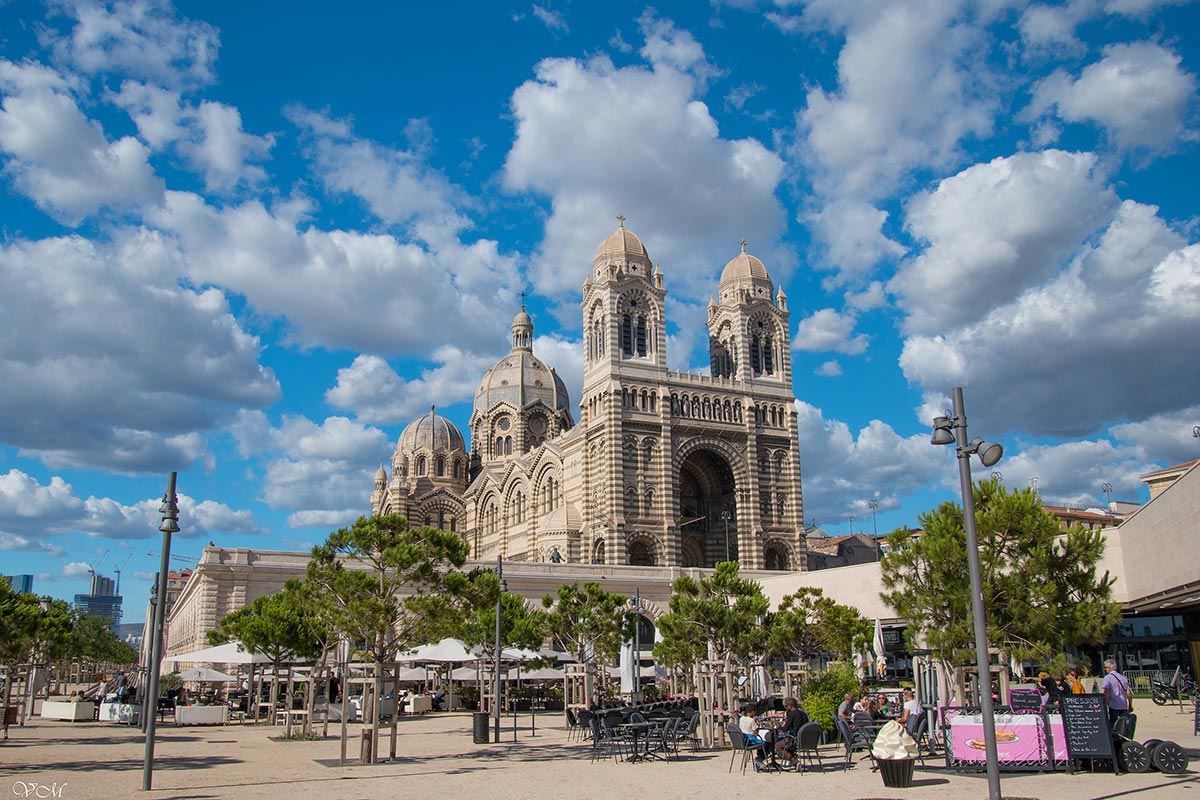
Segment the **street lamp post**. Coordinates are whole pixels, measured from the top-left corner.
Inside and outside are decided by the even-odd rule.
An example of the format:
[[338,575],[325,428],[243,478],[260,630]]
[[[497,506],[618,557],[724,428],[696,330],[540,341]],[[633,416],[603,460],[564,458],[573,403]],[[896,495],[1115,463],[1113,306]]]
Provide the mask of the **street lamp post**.
[[969,459],[972,454],[978,454],[985,468],[993,466],[1002,456],[1003,450],[999,444],[989,443],[978,437],[968,442],[966,417],[962,389],[956,386],[953,390],[953,418],[939,417],[934,420],[932,441],[934,445],[956,444],[963,509],[975,641],[976,659],[983,724],[989,791],[989,800],[1002,800],[993,707],[990,687],[990,660],[988,654],[985,608],[983,603],[981,574],[971,472]]
[[876,512],[879,504],[877,500],[872,498],[866,502],[872,513],[873,535],[877,556],[877,560],[879,560],[881,549],[879,544],[877,527]]
[[494,665],[494,693],[493,697],[494,715],[494,741],[499,744],[501,719],[500,696],[501,644],[501,623],[502,597],[507,588],[502,573],[502,555],[497,555],[497,574],[499,581],[496,610]]
[[727,562],[731,560],[729,540],[729,522],[731,518],[731,513],[727,508],[721,512],[721,517],[724,523],[725,537],[725,559]]
[[635,595],[632,602],[632,609],[634,613],[634,648],[633,657],[634,681],[633,686],[634,702],[640,700],[641,650],[640,645],[640,621],[641,615],[644,611],[644,607],[640,598],[640,586],[635,591]]
[[147,717],[142,790],[151,790],[154,754],[156,711],[159,683],[159,666],[163,653],[163,635],[166,600],[166,590],[172,533],[179,531],[177,498],[175,493],[177,473],[172,470],[169,474],[168,486],[159,510],[162,515],[162,521],[159,528],[163,535],[160,557],[160,566],[154,610],[154,623],[150,631],[152,638],[150,652],[153,658],[148,666],[149,713]]

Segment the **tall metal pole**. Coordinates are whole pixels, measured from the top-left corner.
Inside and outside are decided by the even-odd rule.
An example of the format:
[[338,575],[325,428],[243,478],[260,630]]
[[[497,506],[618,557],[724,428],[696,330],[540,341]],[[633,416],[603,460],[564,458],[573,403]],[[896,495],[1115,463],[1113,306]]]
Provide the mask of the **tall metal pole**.
[[636,587],[633,608],[635,616],[634,619],[634,651],[633,655],[634,667],[634,702],[639,702],[641,662],[640,635],[640,615],[641,611],[640,592],[640,587]]
[[872,514],[873,530],[873,537],[877,556],[877,560],[880,560],[881,554],[881,548],[879,543],[876,516],[876,512],[878,505],[878,501],[872,497],[867,502]]
[[721,517],[724,521],[725,539],[725,558],[726,562],[731,561],[729,541],[729,522],[731,515],[728,509],[721,512]]
[[497,562],[498,592],[496,606],[496,611],[494,665],[494,693],[493,697],[494,715],[494,741],[499,744],[500,740],[501,709],[500,704],[501,637],[501,624],[502,598],[505,588],[502,572],[502,555],[497,555]]
[[157,605],[157,587],[162,574],[156,574],[152,597],[150,602],[151,622],[146,650],[145,677],[141,684],[143,695],[141,726],[143,732],[147,731],[149,717],[157,715],[157,697],[151,698],[149,693],[150,665],[158,663],[160,659],[156,660],[155,636],[153,634],[156,619],[155,612]]
[[982,592],[982,583],[970,463],[970,452],[968,448],[967,426],[962,389],[956,386],[953,390],[953,412],[957,421],[955,426],[956,446],[962,496],[975,642],[976,659],[983,724],[989,791],[989,800],[1002,800],[991,685],[985,610]]
[[[163,536],[160,558],[160,566],[154,613],[154,625],[152,629],[154,659],[149,665],[148,690],[153,708],[156,713],[159,683],[159,664],[163,651],[163,636],[166,600],[166,589],[172,533],[179,531],[177,498],[175,494],[177,473],[172,470],[169,474],[168,485],[160,511],[164,517],[160,526]],[[148,792],[152,787],[152,782],[156,721],[156,714],[152,712],[147,720],[142,789]]]

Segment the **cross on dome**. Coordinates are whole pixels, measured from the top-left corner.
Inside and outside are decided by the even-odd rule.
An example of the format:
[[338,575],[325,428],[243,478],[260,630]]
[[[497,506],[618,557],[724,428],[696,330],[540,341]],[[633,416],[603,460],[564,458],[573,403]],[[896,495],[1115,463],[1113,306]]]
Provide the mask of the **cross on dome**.
[[617,218],[619,222],[619,227],[622,228],[624,227],[625,216],[621,213],[618,213]]
[[746,252],[747,241],[744,238],[740,240],[741,252],[744,253]]

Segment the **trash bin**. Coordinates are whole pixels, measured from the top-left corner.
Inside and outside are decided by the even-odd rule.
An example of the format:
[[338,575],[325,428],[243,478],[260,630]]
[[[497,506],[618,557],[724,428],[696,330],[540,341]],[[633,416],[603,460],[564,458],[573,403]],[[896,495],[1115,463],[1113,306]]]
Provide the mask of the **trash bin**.
[[486,712],[473,712],[473,723],[472,727],[473,739],[473,744],[488,744],[490,740],[489,731],[489,727],[490,715]]
[[876,759],[885,787],[894,788],[910,788],[912,784],[916,759]]

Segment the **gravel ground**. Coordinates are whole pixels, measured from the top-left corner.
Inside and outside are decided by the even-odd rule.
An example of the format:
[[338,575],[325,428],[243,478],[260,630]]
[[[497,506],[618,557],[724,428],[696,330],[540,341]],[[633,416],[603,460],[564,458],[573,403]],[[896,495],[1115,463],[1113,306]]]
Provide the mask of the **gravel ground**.
[[[159,727],[153,791],[141,793],[144,739],[138,730],[119,725],[32,720],[25,728],[11,728],[9,741],[0,743],[0,796],[82,799],[144,797],[156,800],[205,800],[221,798],[252,800],[355,800],[362,798],[444,798],[451,800],[561,800],[647,796],[655,800],[803,795],[823,800],[879,798],[986,798],[988,786],[984,777],[919,767],[912,789],[887,789],[867,762],[847,771],[836,769],[801,774],[729,773],[730,752],[684,752],[679,760],[639,763],[589,762],[590,744],[569,741],[559,715],[540,716],[536,736],[530,736],[528,715],[514,744],[510,728],[501,744],[473,745],[469,714],[451,713],[402,718],[396,763],[367,766],[338,766],[339,740],[277,742],[281,728],[235,724],[217,727]],[[1189,750],[1193,764],[1183,775],[1044,774],[1006,773],[1001,777],[1005,796],[1046,800],[1200,798],[1200,738],[1192,735],[1192,715],[1140,703],[1138,739],[1172,738]],[[351,758],[360,727],[351,724]],[[843,751],[831,745],[830,757]]]

